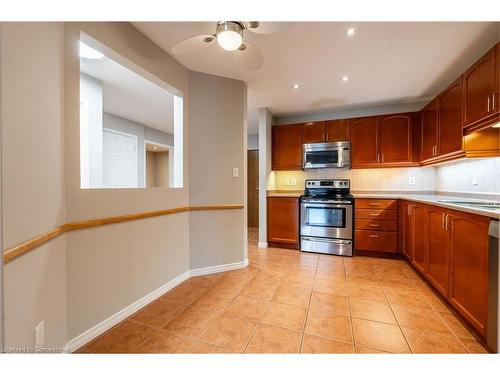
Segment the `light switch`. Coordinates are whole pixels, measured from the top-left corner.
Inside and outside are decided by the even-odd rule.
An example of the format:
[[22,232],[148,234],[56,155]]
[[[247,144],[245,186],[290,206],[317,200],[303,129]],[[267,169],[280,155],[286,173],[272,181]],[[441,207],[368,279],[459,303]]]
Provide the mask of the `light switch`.
[[233,177],[239,177],[239,168],[233,168],[232,173]]
[[296,186],[297,182],[297,179],[296,178],[292,178],[291,180],[291,184],[292,186]]
[[290,185],[290,180],[291,179],[287,178],[285,180],[285,185],[288,186]]
[[475,174],[473,174],[472,179],[472,184],[473,186],[477,186],[478,184],[478,176]]
[[415,185],[416,182],[415,177],[409,177],[409,185]]

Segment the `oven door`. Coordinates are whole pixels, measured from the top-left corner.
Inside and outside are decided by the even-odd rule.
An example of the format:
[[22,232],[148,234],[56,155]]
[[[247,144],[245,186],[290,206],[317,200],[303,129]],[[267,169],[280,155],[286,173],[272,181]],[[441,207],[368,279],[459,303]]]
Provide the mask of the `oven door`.
[[332,142],[330,143],[304,144],[303,147],[303,169],[324,168],[350,168],[350,151],[349,142]]
[[323,203],[307,202],[301,202],[301,235],[305,236],[333,238],[351,240],[353,236],[353,208],[352,204]]

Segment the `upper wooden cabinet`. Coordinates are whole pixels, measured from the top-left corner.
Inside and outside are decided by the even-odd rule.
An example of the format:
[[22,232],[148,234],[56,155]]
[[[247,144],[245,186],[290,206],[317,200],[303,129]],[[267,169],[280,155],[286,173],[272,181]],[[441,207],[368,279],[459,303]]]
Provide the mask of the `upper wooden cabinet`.
[[357,118],[351,120],[351,138],[352,154],[351,156],[353,168],[391,166],[398,166],[413,165],[413,113],[398,114]]
[[463,147],[462,120],[462,79],[461,77],[454,82],[444,91],[439,95],[438,100],[438,155],[440,156],[462,151]]
[[325,134],[326,142],[350,141],[350,119],[342,119],[340,120],[331,120],[325,122]]
[[437,99],[433,99],[422,111],[421,116],[421,128],[422,126],[421,135],[422,144],[421,147],[421,156],[422,160],[430,159],[437,156],[438,132],[438,103]]
[[272,170],[298,170],[302,169],[302,152],[303,130],[302,124],[295,124],[289,125],[272,126]]
[[499,100],[499,70],[500,72],[499,42],[497,45],[490,50],[463,74],[463,100],[464,104],[463,117],[463,127],[472,130],[479,129],[498,121],[498,117],[500,105]]
[[352,167],[369,166],[376,166],[379,162],[379,117],[375,116],[371,117],[356,118],[351,120],[351,150],[352,148],[351,159]]
[[303,144],[314,143],[320,143],[325,142],[325,121],[320,121],[318,122],[308,122],[303,125]]
[[412,114],[408,113],[404,114],[386,115],[380,117],[380,163],[401,163],[412,162],[413,158],[413,145],[412,118]]

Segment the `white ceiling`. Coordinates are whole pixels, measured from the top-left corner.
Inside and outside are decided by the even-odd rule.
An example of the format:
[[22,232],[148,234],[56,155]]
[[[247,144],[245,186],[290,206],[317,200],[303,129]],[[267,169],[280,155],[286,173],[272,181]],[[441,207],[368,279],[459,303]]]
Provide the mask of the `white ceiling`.
[[[230,54],[216,47],[208,53],[178,56],[171,54],[171,49],[177,42],[194,35],[215,32],[215,22],[137,22],[133,25],[189,69],[247,81],[249,112],[252,108],[267,107],[276,116],[359,107],[415,102],[429,99],[436,95],[499,38],[499,23],[471,22],[446,23],[438,22],[387,22],[355,23],[327,22],[299,22],[281,33],[264,35],[245,32],[245,38],[261,47],[264,59],[264,65],[257,71],[247,71],[236,65]],[[345,32],[350,25],[359,28],[354,37],[348,39]],[[256,132],[255,125],[249,122],[249,133]],[[349,75],[349,82],[340,81],[343,75]],[[302,85],[298,91],[291,87],[295,83]]]
[[171,93],[116,62],[108,57],[95,60],[80,58],[80,65],[81,71],[103,82],[103,111],[132,120],[155,129],[174,134],[173,96]]

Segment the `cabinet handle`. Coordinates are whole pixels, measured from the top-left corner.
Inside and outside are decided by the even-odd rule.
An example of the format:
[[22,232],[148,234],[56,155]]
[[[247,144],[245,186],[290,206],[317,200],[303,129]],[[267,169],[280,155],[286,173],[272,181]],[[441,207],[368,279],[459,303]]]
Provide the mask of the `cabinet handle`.
[[369,203],[369,206],[379,206],[382,204],[378,203]]
[[369,237],[374,238],[378,238],[381,236],[377,235],[369,235]]
[[380,216],[380,214],[375,213],[371,213],[368,215],[373,216]]
[[383,164],[384,160],[384,155],[382,152],[381,157],[381,161]]
[[448,231],[448,214],[445,214],[445,230]]
[[443,213],[442,216],[442,229],[445,229],[444,223],[445,219],[445,213]]
[[370,227],[380,227],[380,225],[376,224],[369,224]]
[[487,101],[487,111],[489,114],[490,110],[490,96],[488,96]]
[[496,94],[493,94],[492,97],[492,109],[495,110],[496,105],[495,100]]

